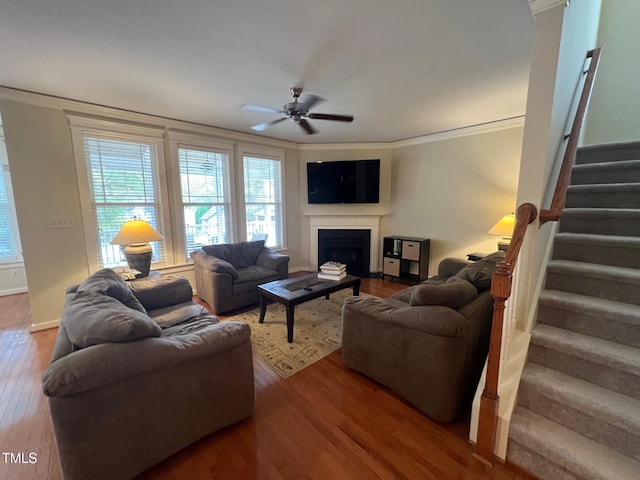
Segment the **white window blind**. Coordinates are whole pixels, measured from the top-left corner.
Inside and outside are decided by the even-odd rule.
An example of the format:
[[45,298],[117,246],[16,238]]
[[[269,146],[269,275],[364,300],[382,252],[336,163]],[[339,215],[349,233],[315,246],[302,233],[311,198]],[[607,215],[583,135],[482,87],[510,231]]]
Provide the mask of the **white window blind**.
[[178,150],[185,234],[185,254],[187,261],[190,261],[189,253],[205,245],[231,242],[231,219],[229,177],[229,156],[225,153],[179,146]]
[[[17,230],[17,226],[10,182],[9,168],[8,165],[2,165],[2,170],[0,173],[0,263],[13,262],[21,261],[20,247]],[[0,143],[0,148],[4,148],[4,144]]]
[[244,187],[245,199],[247,240],[265,239],[267,246],[274,247],[283,246],[282,167],[280,160],[265,158],[259,158],[251,156],[243,156]]
[[[112,266],[124,263],[125,259],[119,246],[109,244],[125,222],[135,217],[146,221],[157,230],[162,231],[160,223],[160,205],[157,192],[157,179],[156,168],[157,162],[155,144],[151,141],[107,138],[92,134],[84,134],[83,143],[98,244],[98,262],[100,266]],[[152,262],[165,262],[165,254],[164,241],[150,243],[153,249]]]

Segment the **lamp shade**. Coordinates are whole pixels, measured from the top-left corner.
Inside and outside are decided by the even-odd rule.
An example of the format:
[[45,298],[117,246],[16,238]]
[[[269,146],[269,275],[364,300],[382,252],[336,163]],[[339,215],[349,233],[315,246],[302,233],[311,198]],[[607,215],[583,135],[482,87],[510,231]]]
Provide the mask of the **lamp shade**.
[[164,237],[145,221],[140,219],[126,221],[118,233],[110,243],[114,245],[122,245],[143,244],[164,239]]
[[506,237],[511,237],[513,233],[515,222],[515,214],[511,213],[504,216],[488,231],[489,234],[501,236]]

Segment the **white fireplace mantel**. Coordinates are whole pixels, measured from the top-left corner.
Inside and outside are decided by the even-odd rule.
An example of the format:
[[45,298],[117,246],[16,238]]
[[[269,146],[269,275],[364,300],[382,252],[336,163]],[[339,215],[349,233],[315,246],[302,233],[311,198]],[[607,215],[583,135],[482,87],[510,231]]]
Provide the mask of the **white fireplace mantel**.
[[308,215],[310,222],[310,252],[312,267],[318,269],[318,231],[322,229],[366,229],[371,231],[370,258],[370,272],[380,272],[379,264],[380,222],[381,215]]

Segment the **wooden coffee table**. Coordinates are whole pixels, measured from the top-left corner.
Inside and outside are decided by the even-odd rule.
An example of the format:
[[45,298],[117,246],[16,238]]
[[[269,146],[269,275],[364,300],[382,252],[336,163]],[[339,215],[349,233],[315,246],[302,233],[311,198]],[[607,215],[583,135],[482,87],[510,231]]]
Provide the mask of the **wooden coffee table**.
[[290,344],[293,340],[294,312],[294,306],[323,296],[328,299],[330,294],[346,288],[353,288],[353,296],[358,296],[360,287],[361,279],[355,276],[348,275],[340,281],[324,280],[318,279],[315,273],[306,276],[274,281],[257,286],[260,294],[260,312],[259,323],[263,323],[268,300],[272,300],[285,306],[287,326],[287,339]]

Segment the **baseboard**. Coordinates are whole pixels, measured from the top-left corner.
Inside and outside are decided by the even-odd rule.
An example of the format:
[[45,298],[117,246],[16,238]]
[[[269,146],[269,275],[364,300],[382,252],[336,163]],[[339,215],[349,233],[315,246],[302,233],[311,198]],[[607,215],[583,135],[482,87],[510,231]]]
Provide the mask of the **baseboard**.
[[28,288],[24,287],[18,287],[20,288],[8,289],[0,291],[0,296],[6,296],[18,294],[28,293]]
[[30,332],[32,333],[48,329],[55,328],[59,327],[60,323],[60,319],[55,319],[57,320],[53,320],[46,322],[36,324],[32,324],[30,328]]

